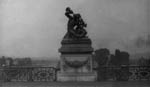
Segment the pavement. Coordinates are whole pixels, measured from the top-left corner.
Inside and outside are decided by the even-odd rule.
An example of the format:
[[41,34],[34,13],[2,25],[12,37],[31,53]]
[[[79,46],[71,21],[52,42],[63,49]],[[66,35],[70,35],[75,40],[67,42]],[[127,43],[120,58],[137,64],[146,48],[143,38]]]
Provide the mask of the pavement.
[[108,82],[0,82],[0,87],[150,87],[150,81],[129,81],[125,82],[117,81],[112,81]]

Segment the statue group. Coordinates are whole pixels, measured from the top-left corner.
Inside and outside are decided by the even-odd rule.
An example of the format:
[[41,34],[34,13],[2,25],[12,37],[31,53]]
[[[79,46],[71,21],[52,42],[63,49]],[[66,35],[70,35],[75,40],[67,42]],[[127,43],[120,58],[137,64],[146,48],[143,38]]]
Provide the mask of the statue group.
[[80,14],[76,14],[68,7],[67,6],[65,14],[69,20],[68,21],[67,28],[67,32],[62,41],[61,40],[61,45],[62,45],[59,51],[61,53],[60,66],[60,70],[57,74],[57,80],[60,81],[95,81],[96,79],[96,72],[92,70],[93,65],[92,62],[92,55],[93,49],[91,45],[92,43],[90,38],[88,38],[87,33],[85,29],[85,28],[87,25],[83,20]]
[[80,14],[77,13],[76,15],[70,8],[71,7],[67,7],[66,10],[65,14],[68,18],[69,19],[67,27],[67,35],[66,33],[65,38],[81,38],[85,37],[87,33],[85,29],[84,29],[87,25],[83,20]]

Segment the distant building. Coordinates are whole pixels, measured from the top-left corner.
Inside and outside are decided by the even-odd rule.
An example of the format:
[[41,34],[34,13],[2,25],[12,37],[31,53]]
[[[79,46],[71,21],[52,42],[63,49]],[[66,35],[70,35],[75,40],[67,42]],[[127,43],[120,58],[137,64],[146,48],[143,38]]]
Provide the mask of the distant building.
[[19,65],[19,60],[18,59],[14,59],[13,64],[14,66]]
[[13,59],[9,57],[7,58],[5,58],[5,66],[12,66],[13,64]]

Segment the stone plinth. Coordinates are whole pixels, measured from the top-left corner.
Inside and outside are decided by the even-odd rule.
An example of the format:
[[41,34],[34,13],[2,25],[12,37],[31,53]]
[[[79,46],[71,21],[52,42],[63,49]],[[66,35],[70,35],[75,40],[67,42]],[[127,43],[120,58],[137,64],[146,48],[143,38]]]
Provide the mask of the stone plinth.
[[61,43],[62,45],[62,46],[59,50],[60,53],[65,54],[79,54],[92,53],[93,52],[93,48],[91,46],[91,40],[90,39],[86,37],[87,38],[76,39],[64,38]]
[[56,80],[61,81],[96,81],[96,77],[95,79],[96,73],[94,72],[88,73],[90,72],[86,73],[65,73],[59,72],[57,73],[58,75],[58,79]]
[[91,69],[93,68],[92,65],[93,65],[92,62],[92,56],[93,48],[91,46],[91,41],[90,39],[86,37],[87,38],[74,39],[64,38],[61,43],[62,45],[62,46],[59,50],[59,51],[61,54],[60,68],[60,72],[57,73],[57,80],[60,81],[96,81],[96,77],[97,77],[95,72]]

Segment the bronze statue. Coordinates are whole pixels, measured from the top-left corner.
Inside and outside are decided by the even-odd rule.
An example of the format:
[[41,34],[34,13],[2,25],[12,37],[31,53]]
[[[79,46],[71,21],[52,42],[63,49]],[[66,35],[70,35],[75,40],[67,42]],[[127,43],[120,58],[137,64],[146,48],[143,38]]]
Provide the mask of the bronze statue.
[[85,29],[83,28],[87,26],[87,25],[83,20],[80,14],[74,14],[74,13],[68,6],[66,9],[66,13],[65,14],[68,18],[69,19],[67,27],[67,33],[65,37],[72,38],[81,38],[85,37],[87,33]]

